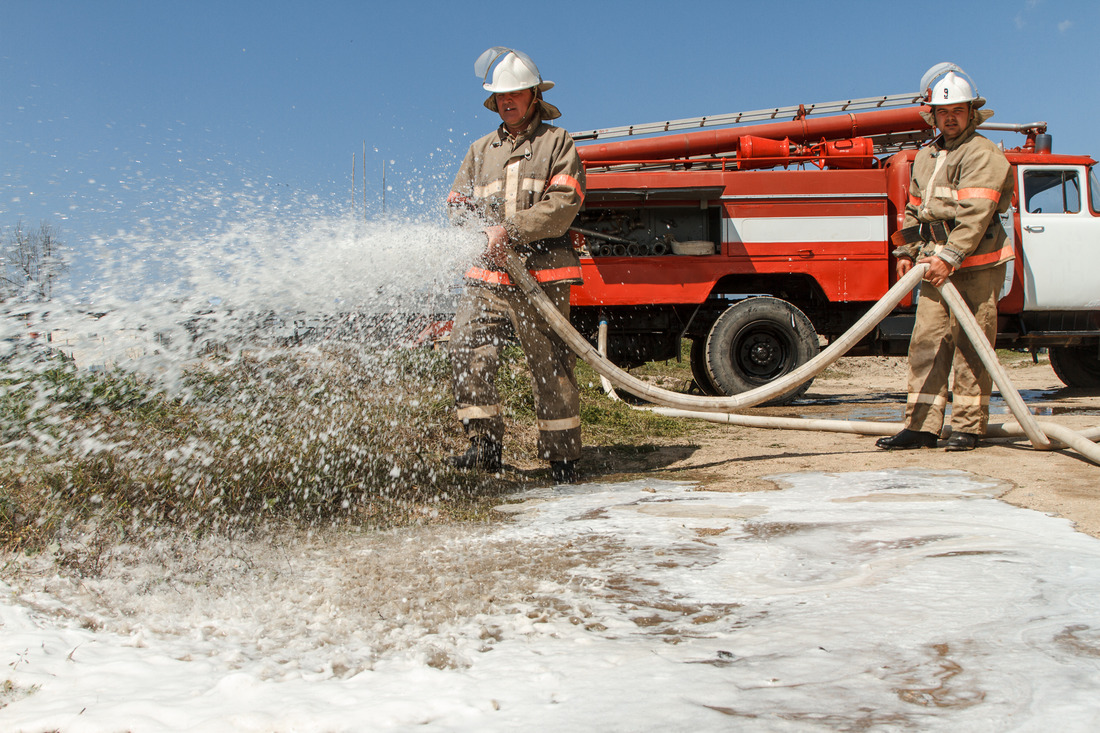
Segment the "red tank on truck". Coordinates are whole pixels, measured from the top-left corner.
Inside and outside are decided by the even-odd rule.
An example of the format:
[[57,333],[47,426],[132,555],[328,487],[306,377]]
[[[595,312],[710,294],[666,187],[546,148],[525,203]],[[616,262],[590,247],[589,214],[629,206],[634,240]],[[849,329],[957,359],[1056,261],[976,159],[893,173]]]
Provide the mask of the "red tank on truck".
[[[587,196],[571,231],[580,252],[584,284],[572,287],[571,322],[595,345],[601,320],[608,325],[608,357],[623,368],[680,357],[682,339],[689,339],[692,374],[701,392],[727,396],[764,384],[796,368],[849,328],[896,280],[890,235],[901,226],[916,149],[935,134],[920,114],[920,95],[912,93],[573,133],[587,173]],[[1100,190],[1091,156],[1054,153],[1046,123],[984,124],[980,131],[995,141],[1019,144],[1004,151],[1014,170],[1017,194],[1002,221],[1017,256],[1007,271],[999,302],[998,348],[1047,349],[1056,375],[1068,386],[1100,387]],[[854,349],[850,355],[905,355],[916,311],[912,296]],[[810,387],[808,383],[779,401],[792,401]]]

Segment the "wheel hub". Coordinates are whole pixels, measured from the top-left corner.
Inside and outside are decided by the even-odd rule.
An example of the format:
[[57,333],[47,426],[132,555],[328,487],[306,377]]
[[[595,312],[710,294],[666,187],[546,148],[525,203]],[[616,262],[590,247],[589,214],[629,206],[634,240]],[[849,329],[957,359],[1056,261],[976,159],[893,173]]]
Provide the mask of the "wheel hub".
[[750,358],[753,363],[762,366],[768,365],[774,362],[776,357],[776,349],[774,344],[764,340],[753,343],[750,347]]
[[743,370],[754,377],[764,380],[770,380],[779,374],[783,369],[785,357],[782,343],[772,334],[758,332],[750,335],[743,341],[739,350],[739,361]]

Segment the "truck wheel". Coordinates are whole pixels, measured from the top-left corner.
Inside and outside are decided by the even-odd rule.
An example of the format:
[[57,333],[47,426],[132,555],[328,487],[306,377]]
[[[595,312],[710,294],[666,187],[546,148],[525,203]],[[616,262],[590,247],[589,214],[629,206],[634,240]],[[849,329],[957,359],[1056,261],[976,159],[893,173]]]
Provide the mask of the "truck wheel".
[[[790,372],[816,355],[819,350],[817,334],[812,324],[802,311],[786,301],[770,297],[754,297],[732,305],[715,322],[707,338],[706,349],[708,372],[722,395],[734,395],[766,384]],[[790,391],[763,404],[768,405],[785,405],[799,397],[810,387],[811,379]]]
[[715,384],[709,372],[706,361],[706,353],[707,337],[693,338],[690,350],[690,363],[692,375],[696,385],[701,392],[708,396],[722,396],[723,394]]
[[1056,375],[1066,386],[1088,388],[1100,388],[1100,357],[1096,345],[1049,347],[1049,353],[1050,363]]

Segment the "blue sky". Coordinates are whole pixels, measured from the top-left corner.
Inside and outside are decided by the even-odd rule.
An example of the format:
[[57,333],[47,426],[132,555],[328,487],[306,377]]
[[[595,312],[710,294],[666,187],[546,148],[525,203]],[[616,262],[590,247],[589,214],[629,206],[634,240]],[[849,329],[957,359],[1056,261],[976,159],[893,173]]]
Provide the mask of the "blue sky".
[[377,212],[383,161],[387,161],[390,212],[432,217],[469,142],[497,124],[471,67],[478,54],[490,45],[508,45],[528,52],[557,86],[547,97],[565,112],[559,124],[573,130],[914,91],[923,72],[938,61],[953,60],[969,72],[1001,122],[1048,121],[1056,151],[1100,155],[1100,89],[1097,80],[1100,4],[1092,0],[1011,0],[949,3],[645,2],[484,3],[480,2],[88,1],[0,0],[0,227],[51,220],[73,247],[148,218],[166,223],[219,218],[219,204],[179,203],[201,189],[261,199],[267,204],[338,209],[350,203],[352,156],[367,148],[368,204]]

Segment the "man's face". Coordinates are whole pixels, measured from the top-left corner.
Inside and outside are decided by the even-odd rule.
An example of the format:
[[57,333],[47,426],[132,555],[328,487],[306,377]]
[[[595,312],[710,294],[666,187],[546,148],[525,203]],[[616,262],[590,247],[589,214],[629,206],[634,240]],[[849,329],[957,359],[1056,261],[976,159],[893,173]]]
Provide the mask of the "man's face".
[[949,140],[958,137],[966,127],[969,121],[970,113],[970,105],[966,103],[934,106],[934,114],[937,126]]
[[513,92],[496,93],[495,98],[498,112],[502,120],[509,129],[516,128],[524,118],[533,100],[535,93],[532,88]]

